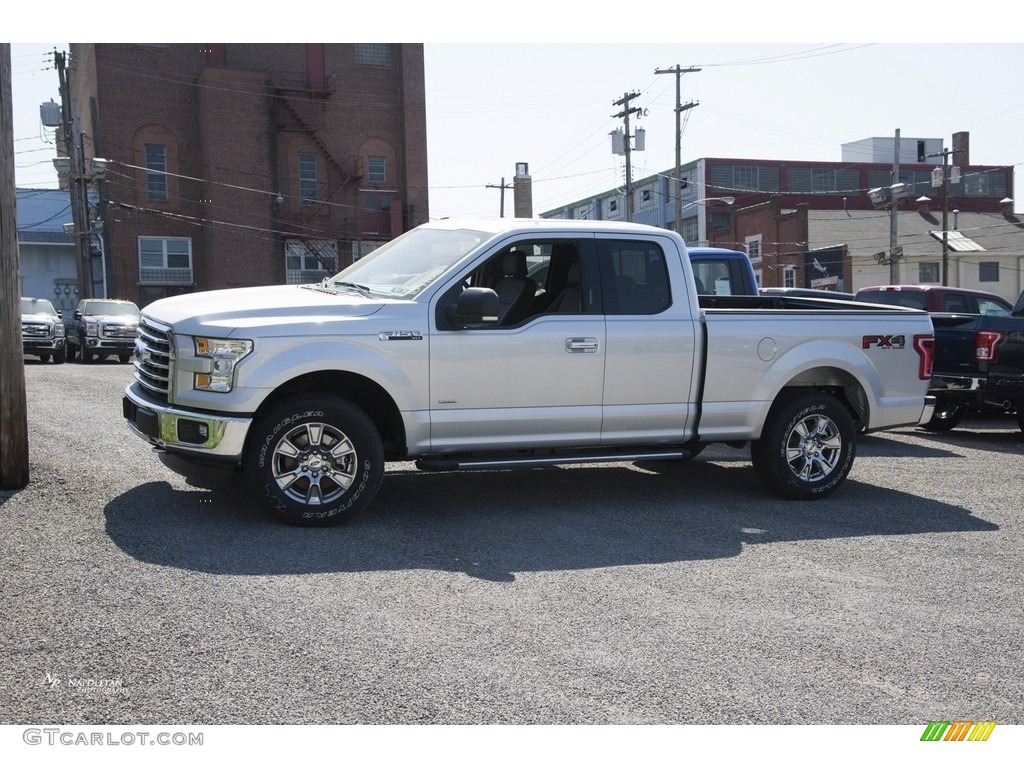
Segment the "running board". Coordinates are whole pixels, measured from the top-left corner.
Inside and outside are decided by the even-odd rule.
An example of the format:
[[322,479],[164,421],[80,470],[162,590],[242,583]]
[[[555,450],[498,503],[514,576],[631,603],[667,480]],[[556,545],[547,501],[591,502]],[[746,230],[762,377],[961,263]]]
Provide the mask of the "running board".
[[692,453],[690,449],[676,447],[671,449],[657,449],[640,452],[623,453],[566,454],[560,455],[555,454],[512,456],[487,458],[459,457],[424,458],[416,461],[417,468],[426,471],[444,471],[536,467],[570,464],[651,460],[667,460],[688,458]]

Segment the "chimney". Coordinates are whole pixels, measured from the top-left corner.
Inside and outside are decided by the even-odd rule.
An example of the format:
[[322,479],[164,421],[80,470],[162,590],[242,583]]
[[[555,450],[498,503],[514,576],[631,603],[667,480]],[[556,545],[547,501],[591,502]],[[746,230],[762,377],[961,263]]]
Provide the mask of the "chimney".
[[953,134],[952,141],[952,148],[954,153],[951,159],[951,164],[962,168],[970,165],[969,144],[969,132],[965,131],[961,131]]
[[931,198],[926,196],[922,196],[916,200],[918,207],[918,212],[922,215],[928,215],[930,212],[930,206]]

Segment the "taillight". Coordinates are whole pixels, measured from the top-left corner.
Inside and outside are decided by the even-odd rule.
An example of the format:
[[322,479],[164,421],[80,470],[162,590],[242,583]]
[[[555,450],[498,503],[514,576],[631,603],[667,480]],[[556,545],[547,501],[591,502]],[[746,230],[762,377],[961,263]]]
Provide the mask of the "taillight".
[[914,340],[914,347],[919,355],[919,379],[924,380],[930,380],[932,376],[934,356],[934,345],[935,341],[933,335],[915,335]]
[[980,362],[996,362],[998,358],[998,347],[1005,337],[1004,333],[996,331],[978,331],[976,334],[976,359]]

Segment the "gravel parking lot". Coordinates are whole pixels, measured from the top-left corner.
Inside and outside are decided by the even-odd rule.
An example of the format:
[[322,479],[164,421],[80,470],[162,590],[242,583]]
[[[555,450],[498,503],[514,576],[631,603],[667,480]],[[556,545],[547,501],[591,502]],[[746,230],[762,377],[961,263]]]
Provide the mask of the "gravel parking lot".
[[766,494],[750,470],[748,451],[714,446],[690,463],[615,464],[500,472],[424,474],[405,464],[391,467],[371,511],[339,529],[293,529],[271,521],[231,476],[179,477],[125,427],[119,399],[131,369],[115,362],[56,366],[26,360],[32,481],[25,490],[1,493],[0,647],[6,672],[0,714],[2,723],[425,724],[914,724],[945,718],[1024,723],[1024,646],[1021,635],[1024,486],[1020,479],[1024,437],[1013,420],[971,421],[943,436],[908,428],[863,438],[849,481],[836,495],[818,502],[786,502]]

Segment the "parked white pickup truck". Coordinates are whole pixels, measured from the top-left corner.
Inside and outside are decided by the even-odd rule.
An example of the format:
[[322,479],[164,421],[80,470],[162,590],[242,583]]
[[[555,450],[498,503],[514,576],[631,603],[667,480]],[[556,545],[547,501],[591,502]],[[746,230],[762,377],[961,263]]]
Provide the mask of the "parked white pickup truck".
[[346,520],[370,503],[384,478],[385,462],[416,460],[420,468],[444,470],[691,457],[710,442],[750,443],[754,471],[775,492],[794,499],[822,498],[842,484],[852,465],[857,434],[929,420],[934,403],[927,397],[934,339],[927,312],[825,300],[751,296],[699,297],[683,240],[670,230],[610,222],[502,219],[493,221],[438,221],[413,229],[321,284],[237,289],[166,298],[144,308],[134,357],[134,379],[123,396],[124,415],[131,429],[159,449],[195,462],[224,462],[244,471],[252,489],[279,519],[296,525],[330,525]]

